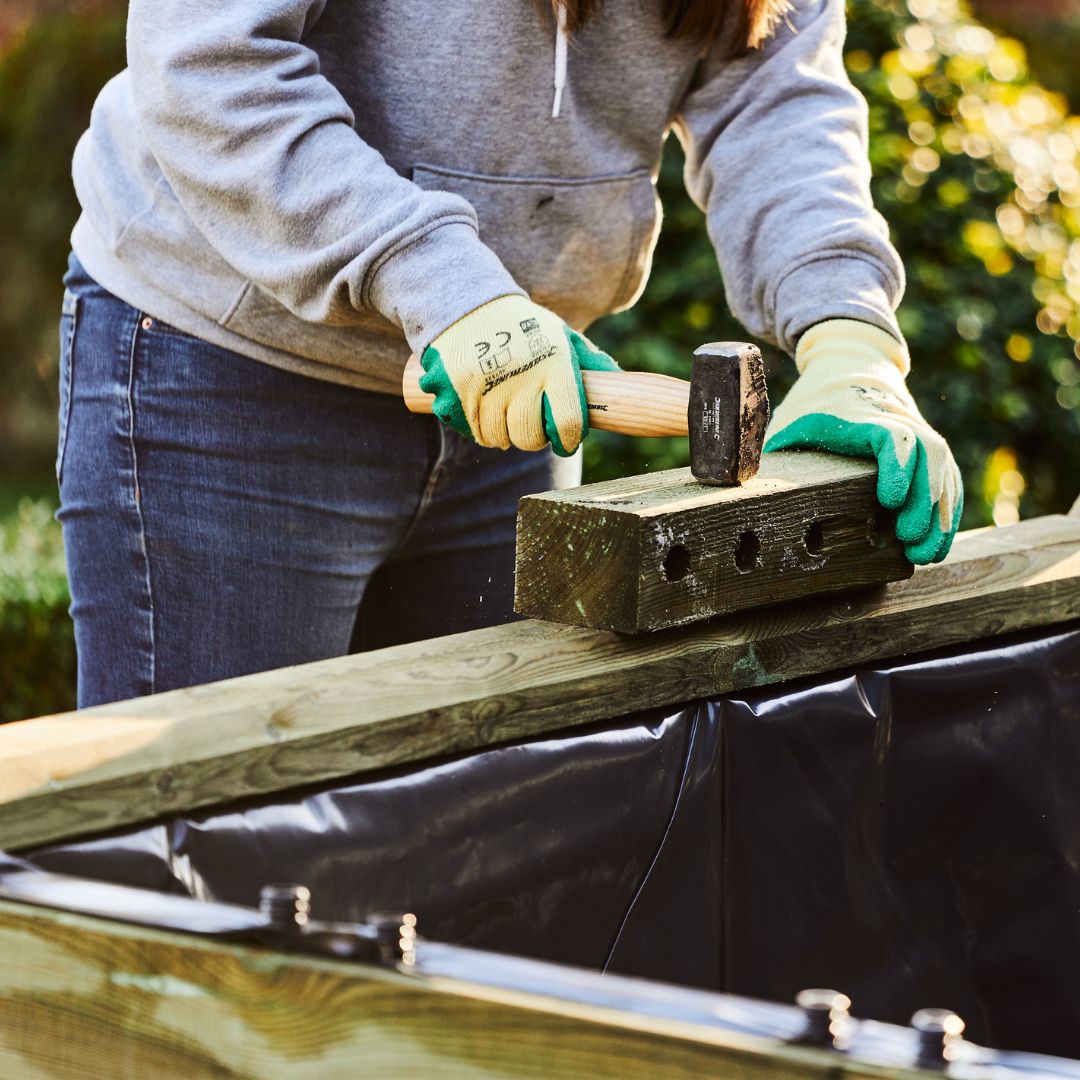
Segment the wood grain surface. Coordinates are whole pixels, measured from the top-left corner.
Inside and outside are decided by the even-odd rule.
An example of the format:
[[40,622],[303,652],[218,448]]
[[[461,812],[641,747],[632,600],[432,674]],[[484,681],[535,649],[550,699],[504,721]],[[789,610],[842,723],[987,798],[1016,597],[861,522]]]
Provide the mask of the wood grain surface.
[[631,634],[665,629],[748,608],[910,578],[913,569],[894,533],[894,515],[880,509],[876,499],[877,469],[872,463],[821,453],[764,454],[758,475],[738,487],[711,487],[696,482],[686,468],[525,497],[518,513],[515,608],[521,615]]
[[710,1077],[752,1080],[852,1080],[930,1075],[864,1064],[820,1052],[722,1032],[708,1026],[626,1013],[537,994],[513,993],[455,978],[428,979],[376,968],[234,945],[11,903],[0,903],[0,1074],[7,1080],[198,1080],[215,1077],[236,1080],[375,1080],[476,1080],[482,1078],[669,1080]]
[[728,616],[691,627],[635,637],[529,621],[390,648],[0,727],[0,849],[14,850],[149,820],[167,814],[350,775],[361,771],[458,753],[673,703],[786,680],[1080,617],[1080,519],[1057,516],[961,535],[946,562],[917,570],[911,579],[875,589]]

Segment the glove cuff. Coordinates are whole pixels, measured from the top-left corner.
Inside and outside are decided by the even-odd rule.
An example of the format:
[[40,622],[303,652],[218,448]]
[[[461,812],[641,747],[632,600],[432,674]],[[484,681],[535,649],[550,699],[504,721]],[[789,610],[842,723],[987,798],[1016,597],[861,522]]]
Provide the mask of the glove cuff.
[[496,312],[503,307],[505,302],[509,297],[527,304],[531,304],[526,296],[516,293],[504,293],[490,299],[472,308],[449,325],[438,335],[432,340],[431,345],[438,347],[439,342],[445,339],[445,335],[449,334],[467,320],[475,320],[478,316],[485,319],[492,313],[493,305],[500,305]]
[[898,370],[903,378],[910,372],[910,360],[906,343],[898,340],[889,333],[871,324],[853,320],[835,319],[816,324],[804,333],[797,346],[795,360],[799,373],[803,374],[810,365],[824,358],[847,361],[860,370],[871,372],[885,363]]

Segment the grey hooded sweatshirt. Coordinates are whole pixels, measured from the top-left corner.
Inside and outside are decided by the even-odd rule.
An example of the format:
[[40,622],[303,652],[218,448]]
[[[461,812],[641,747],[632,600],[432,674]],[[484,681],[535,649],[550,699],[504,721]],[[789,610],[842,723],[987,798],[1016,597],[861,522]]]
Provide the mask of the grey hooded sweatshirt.
[[[865,103],[844,75],[844,0],[795,0],[793,13],[763,48],[734,60],[723,37],[708,53],[665,36],[660,0],[613,0],[571,41],[527,0],[130,0],[127,68],[103,89],[74,158],[74,181],[83,211],[73,233],[73,249],[92,276],[126,302],[196,336],[282,368],[378,391],[398,393],[403,362],[463,315],[502,293],[524,292],[578,328],[633,303],[644,285],[661,219],[654,184],[665,135],[673,129],[686,148],[686,184],[706,216],[733,312],[752,335],[791,351],[803,330],[824,319],[846,316],[899,334],[893,312],[902,291],[903,269],[869,197]],[[730,0],[729,35],[741,0]]]

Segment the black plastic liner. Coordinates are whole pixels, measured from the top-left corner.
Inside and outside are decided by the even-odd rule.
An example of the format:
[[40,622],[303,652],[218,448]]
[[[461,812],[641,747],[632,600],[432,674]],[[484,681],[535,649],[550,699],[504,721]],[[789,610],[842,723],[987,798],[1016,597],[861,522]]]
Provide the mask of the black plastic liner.
[[809,986],[832,986],[852,996],[855,1014],[903,1023],[920,1006],[946,1006],[965,1017],[970,1038],[990,1045],[1080,1057],[1080,627],[1024,635],[615,721],[455,759],[179,817],[145,828],[31,852],[25,857],[50,870],[254,906],[263,883],[289,880],[309,886],[317,918],[359,921],[376,909],[416,911],[425,937],[780,1001]]

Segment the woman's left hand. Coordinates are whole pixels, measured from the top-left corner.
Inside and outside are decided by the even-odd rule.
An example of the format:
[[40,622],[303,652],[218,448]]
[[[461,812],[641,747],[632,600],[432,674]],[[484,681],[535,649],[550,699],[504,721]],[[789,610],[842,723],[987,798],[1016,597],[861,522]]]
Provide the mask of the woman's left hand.
[[851,456],[876,458],[878,465],[877,497],[882,506],[897,510],[896,532],[913,564],[937,563],[946,557],[958,527],[963,507],[963,490],[960,472],[944,438],[925,421],[904,382],[909,366],[906,347],[889,334],[869,324],[846,320],[831,320],[812,327],[801,338],[795,358],[801,375],[774,414],[764,449],[769,452],[791,449],[818,449]]

